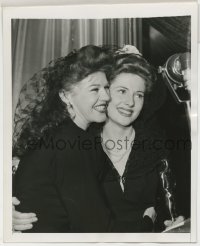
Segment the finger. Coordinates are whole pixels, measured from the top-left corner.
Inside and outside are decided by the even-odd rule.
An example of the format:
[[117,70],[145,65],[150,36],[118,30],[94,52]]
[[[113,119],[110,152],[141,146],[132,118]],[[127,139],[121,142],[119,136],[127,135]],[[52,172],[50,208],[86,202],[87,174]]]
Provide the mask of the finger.
[[15,206],[20,204],[20,202],[16,197],[12,197],[12,204]]
[[13,233],[23,233],[20,231],[15,231],[13,228]]
[[37,214],[31,213],[22,213],[17,211],[13,211],[13,218],[18,219],[29,219],[37,216],[35,215]]
[[169,227],[170,226],[172,225],[172,221],[171,220],[168,220],[164,221],[165,226]]
[[164,223],[167,227],[170,223],[171,225],[171,220],[165,220]]
[[180,223],[184,221],[184,216],[180,216],[178,217],[177,217],[173,223],[175,225]]
[[13,225],[24,225],[31,224],[37,221],[38,219],[35,217],[28,219],[13,219]]
[[180,222],[179,223],[185,220],[184,216],[180,216],[178,217],[177,217],[176,221]]
[[23,231],[31,229],[33,226],[32,224],[27,224],[29,225],[15,225],[13,226],[14,230],[19,231]]

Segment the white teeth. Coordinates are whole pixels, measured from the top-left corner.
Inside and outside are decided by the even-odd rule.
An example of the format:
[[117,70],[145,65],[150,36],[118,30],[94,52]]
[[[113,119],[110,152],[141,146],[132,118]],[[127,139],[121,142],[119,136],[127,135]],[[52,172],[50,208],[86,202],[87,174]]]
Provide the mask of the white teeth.
[[122,109],[123,108],[118,108],[118,112],[126,116],[131,116],[133,112],[131,111],[130,113],[130,110]]
[[130,114],[132,113],[132,111],[120,108],[119,110],[122,112],[124,112]]
[[106,110],[106,106],[102,105],[98,106],[97,106],[94,108],[98,111],[105,111]]

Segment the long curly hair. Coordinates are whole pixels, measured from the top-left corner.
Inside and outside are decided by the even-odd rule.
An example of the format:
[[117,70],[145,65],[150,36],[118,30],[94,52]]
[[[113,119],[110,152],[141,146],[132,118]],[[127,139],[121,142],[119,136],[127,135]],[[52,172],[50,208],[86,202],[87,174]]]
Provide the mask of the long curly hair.
[[70,116],[65,103],[59,98],[59,92],[63,89],[70,91],[74,85],[78,83],[83,79],[94,72],[101,71],[105,73],[108,78],[113,62],[112,54],[107,47],[99,47],[92,45],[87,46],[83,47],[77,51],[73,51],[67,56],[59,58],[54,61],[49,63],[49,65],[31,78],[24,86],[21,91],[16,109],[14,118],[13,147],[13,156],[21,157],[26,152],[29,147],[29,144],[39,140],[48,133],[53,131],[70,118]]

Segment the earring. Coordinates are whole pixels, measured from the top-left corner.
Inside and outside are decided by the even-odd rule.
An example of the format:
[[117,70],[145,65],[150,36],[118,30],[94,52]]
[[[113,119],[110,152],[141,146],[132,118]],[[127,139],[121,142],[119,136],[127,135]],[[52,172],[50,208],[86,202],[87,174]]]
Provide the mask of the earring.
[[67,109],[69,113],[71,119],[74,119],[76,115],[74,110],[72,104],[68,102],[66,105],[67,105]]

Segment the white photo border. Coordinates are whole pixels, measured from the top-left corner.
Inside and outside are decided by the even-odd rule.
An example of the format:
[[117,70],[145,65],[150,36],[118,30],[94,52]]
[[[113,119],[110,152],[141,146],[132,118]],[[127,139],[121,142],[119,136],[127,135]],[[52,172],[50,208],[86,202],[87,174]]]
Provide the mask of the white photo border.
[[[163,3],[119,4],[105,4],[66,6],[20,7],[7,7],[3,8],[3,59],[4,81],[4,97],[3,101],[4,105],[4,160],[4,215],[4,241],[7,242],[195,242],[197,234],[197,223],[196,219],[197,215],[197,155],[198,151],[197,138],[197,60],[197,40],[198,36],[197,27],[197,15],[198,5],[194,2],[182,3]],[[192,141],[191,160],[191,232],[189,233],[99,233],[54,233],[50,234],[40,233],[12,233],[12,171],[11,167],[12,159],[12,90],[11,30],[11,19],[73,19],[124,18],[166,17],[169,16],[184,16],[191,15],[191,72],[192,89],[191,104],[191,137]]]

